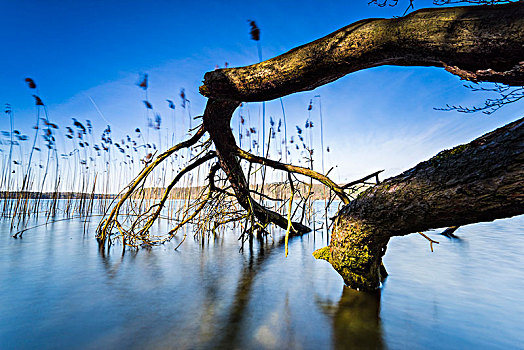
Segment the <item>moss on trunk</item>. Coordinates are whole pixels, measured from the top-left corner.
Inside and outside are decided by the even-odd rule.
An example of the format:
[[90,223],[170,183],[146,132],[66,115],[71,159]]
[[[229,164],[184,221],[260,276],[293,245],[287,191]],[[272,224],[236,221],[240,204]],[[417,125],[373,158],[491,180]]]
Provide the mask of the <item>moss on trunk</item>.
[[524,117],[471,142],[440,153],[431,159],[364,192],[356,199],[342,209],[338,214],[329,246],[315,252],[315,257],[329,261],[350,287],[368,290],[376,289],[385,272],[381,270],[381,260],[390,237],[403,235],[435,228],[456,226],[514,216],[524,214]]
[[382,258],[385,253],[389,237],[373,226],[357,221],[345,217],[339,216],[335,225],[331,242],[329,246],[317,250],[313,254],[315,258],[328,261],[333,267],[342,277],[346,285],[357,290],[372,290],[376,289],[380,286],[380,282],[386,277],[385,269],[381,268],[382,264]]

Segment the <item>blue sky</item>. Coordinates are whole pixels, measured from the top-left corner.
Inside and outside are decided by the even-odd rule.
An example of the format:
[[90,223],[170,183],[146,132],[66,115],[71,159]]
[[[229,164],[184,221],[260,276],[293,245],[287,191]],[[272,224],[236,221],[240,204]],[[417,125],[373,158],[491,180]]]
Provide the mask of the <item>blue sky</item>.
[[[367,0],[343,1],[221,1],[74,1],[0,0],[0,37],[3,47],[0,63],[0,104],[10,103],[15,113],[15,128],[29,134],[34,122],[34,102],[24,80],[27,76],[36,80],[41,97],[47,105],[51,120],[62,126],[71,125],[71,118],[92,120],[96,134],[100,134],[109,120],[115,133],[131,134],[136,127],[145,128],[144,92],[136,86],[140,73],[149,73],[149,99],[163,118],[165,128],[173,124],[165,99],[172,99],[177,103],[176,122],[179,131],[187,127],[187,121],[181,114],[179,91],[184,87],[194,115],[202,114],[206,99],[198,94],[198,88],[205,72],[227,61],[232,67],[255,63],[258,59],[256,45],[249,37],[248,19],[254,19],[261,29],[261,41],[264,58],[269,58],[313,40],[360,19],[371,17],[389,17],[402,14],[405,3],[396,8],[368,6]],[[325,144],[330,147],[326,167],[338,165],[333,174],[336,181],[347,181],[379,169],[386,169],[386,174],[393,175],[414,165],[441,150],[465,142],[521,116],[521,104],[511,105],[490,116],[480,113],[467,115],[454,112],[440,112],[432,109],[446,104],[479,105],[487,95],[466,90],[459,79],[438,68],[380,67],[349,75],[333,83],[310,92],[300,93],[284,98],[290,134],[309,117],[307,109],[310,100],[314,99],[314,107],[310,116],[318,127],[318,100],[313,97],[321,94]],[[277,120],[282,116],[279,101],[267,103],[267,115]],[[260,126],[258,104],[249,104],[252,125]],[[2,115],[0,130],[8,130],[8,120]],[[418,7],[430,6],[430,1],[417,1]],[[315,134],[314,143],[318,149],[319,135]]]

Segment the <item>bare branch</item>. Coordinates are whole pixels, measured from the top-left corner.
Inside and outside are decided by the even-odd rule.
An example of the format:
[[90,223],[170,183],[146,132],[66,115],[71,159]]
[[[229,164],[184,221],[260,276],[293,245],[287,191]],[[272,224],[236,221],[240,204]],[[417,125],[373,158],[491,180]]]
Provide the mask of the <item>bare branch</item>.
[[135,189],[143,183],[147,177],[154,169],[158,165],[172,154],[178,150],[190,147],[196,143],[205,133],[204,126],[201,126],[195,134],[191,138],[176,145],[161,154],[145,168],[141,172],[132,183],[128,186],[128,190],[112,209],[107,219],[101,221],[97,229],[97,239],[103,243],[107,238],[111,230],[117,223],[117,218],[121,207],[126,200],[134,193]]
[[342,188],[335,183],[326,176],[316,172],[310,169],[293,165],[281,163],[270,159],[254,155],[239,148],[236,148],[236,153],[239,157],[247,161],[254,163],[262,164],[273,168],[289,172],[303,175],[314,179],[322,183],[334,191],[345,204],[348,204],[350,200],[344,192]]
[[466,107],[459,105],[451,105],[447,104],[445,108],[434,108],[435,110],[448,111],[457,111],[463,113],[471,113],[480,112],[489,115],[495,112],[507,104],[514,103],[524,98],[524,87],[512,87],[495,83],[495,87],[489,88],[477,85],[463,85],[472,91],[496,92],[500,95],[496,98],[491,98],[486,100],[483,106]]
[[340,78],[349,73],[373,67],[384,65],[445,67],[449,72],[468,80],[497,82],[514,86],[524,86],[524,63],[522,55],[522,43],[524,39],[524,1],[509,4],[489,6],[470,6],[423,9],[411,13],[405,17],[389,19],[369,19],[356,22],[322,38],[266,61],[250,66],[217,70],[206,73],[200,92],[207,97],[244,101],[262,101],[274,99],[296,92],[310,90]]
[[167,187],[161,200],[157,205],[157,209],[154,214],[150,217],[145,225],[140,229],[138,233],[142,234],[148,231],[160,214],[160,213],[164,206],[166,201],[169,197],[170,192],[173,188],[184,175],[195,169],[199,166],[212,159],[216,157],[216,152],[212,151],[202,157],[197,159],[179,172],[177,174],[170,184]]

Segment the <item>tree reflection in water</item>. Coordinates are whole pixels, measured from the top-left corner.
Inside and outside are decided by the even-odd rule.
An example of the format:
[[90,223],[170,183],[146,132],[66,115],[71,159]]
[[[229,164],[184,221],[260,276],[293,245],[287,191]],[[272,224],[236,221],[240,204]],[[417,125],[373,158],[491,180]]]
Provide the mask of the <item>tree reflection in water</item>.
[[317,304],[328,317],[332,318],[333,326],[333,340],[335,349],[380,349],[384,348],[382,337],[382,328],[380,318],[380,289],[373,293],[366,293],[357,291],[348,287],[344,287],[340,299],[336,305],[328,301],[323,301],[317,298]]
[[[380,293],[366,294],[344,287],[338,301],[314,292],[314,288],[298,295],[296,288],[309,288],[308,277],[298,285],[291,281],[279,281],[275,275],[265,275],[284,251],[284,240],[263,239],[247,242],[242,254],[236,258],[230,255],[233,246],[221,252],[225,244],[222,237],[203,246],[195,242],[194,251],[185,251],[183,258],[193,262],[189,265],[175,267],[184,275],[185,283],[172,290],[173,280],[165,280],[158,285],[160,289],[152,294],[158,296],[173,292],[173,304],[150,305],[149,311],[143,306],[132,312],[141,315],[140,325],[130,320],[124,321],[122,334],[135,334],[137,329],[149,324],[157,326],[141,330],[148,336],[129,337],[129,347],[167,348],[171,347],[182,348],[307,348],[311,346],[306,340],[312,337],[325,340],[325,348],[345,349],[350,348],[384,348],[380,318]],[[118,250],[111,252],[100,249],[99,254],[112,289],[122,300],[133,300],[137,294],[134,283],[124,284],[118,282],[132,270],[118,277],[120,268],[137,258],[147,260],[148,271],[162,276],[162,261],[151,263],[149,255],[155,255],[155,251],[128,252],[123,257]],[[278,296],[260,291],[262,279],[279,285],[270,291],[285,293]],[[313,320],[306,319],[312,312],[325,319],[323,327],[318,328]],[[153,276],[144,276],[140,273],[142,280],[151,284]],[[229,269],[232,263],[241,264],[239,269],[234,271]],[[157,321],[162,318],[172,320],[160,326]],[[301,244],[296,237],[290,240],[289,245]],[[308,273],[307,267],[294,273]],[[312,330],[318,330],[318,335],[306,334]],[[304,312],[303,307],[318,309]],[[229,287],[224,288],[224,283],[234,283]],[[107,344],[108,338],[102,341]],[[301,328],[307,324],[307,329]]]

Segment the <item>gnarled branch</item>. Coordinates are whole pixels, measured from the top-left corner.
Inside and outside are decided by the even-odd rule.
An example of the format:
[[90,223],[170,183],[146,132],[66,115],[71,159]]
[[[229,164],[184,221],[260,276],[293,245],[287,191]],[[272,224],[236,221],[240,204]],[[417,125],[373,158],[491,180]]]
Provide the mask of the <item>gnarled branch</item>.
[[[221,166],[226,175],[228,180],[232,187],[239,204],[247,211],[253,214],[257,219],[263,223],[273,223],[284,229],[287,229],[287,219],[281,215],[273,211],[266,208],[252,199],[248,185],[236,154],[238,148],[230,127],[229,125],[232,114],[239,104],[239,102],[225,100],[209,99],[206,108],[203,118],[204,124],[214,142]],[[309,227],[297,222],[293,222],[293,234],[302,234],[310,231]]]
[[170,193],[173,188],[180,180],[186,174],[190,172],[206,162],[216,157],[216,152],[212,151],[197,159],[179,172],[167,187],[159,203],[157,203],[157,208],[151,217],[149,217],[145,225],[140,229],[138,233],[144,233],[148,231],[160,214],[168,198]]
[[276,169],[299,174],[315,179],[331,189],[341,199],[344,204],[348,204],[350,200],[341,187],[339,186],[326,176],[307,168],[283,163],[263,157],[257,156],[243,150],[237,147],[235,153],[241,158],[252,163],[256,163],[269,166],[270,167]]
[[193,136],[187,140],[177,144],[161,154],[145,168],[141,172],[129,186],[127,191],[112,209],[108,217],[101,222],[97,228],[97,238],[101,244],[105,242],[113,227],[113,226],[117,224],[117,219],[120,209],[123,204],[145,180],[150,173],[163,161],[175,152],[181,149],[188,148],[197,143],[205,133],[205,129],[202,125]]
[[206,73],[200,91],[205,97],[244,101],[266,101],[301,91],[310,90],[340,78],[347,74],[364,69],[383,65],[444,67],[447,71],[468,80],[497,82],[515,86],[524,86],[524,59],[523,55],[524,29],[524,1],[503,5],[454,7],[422,9],[400,18],[386,19],[368,19],[359,21],[317,40],[293,49],[286,53],[261,63],[239,68],[221,69]]

